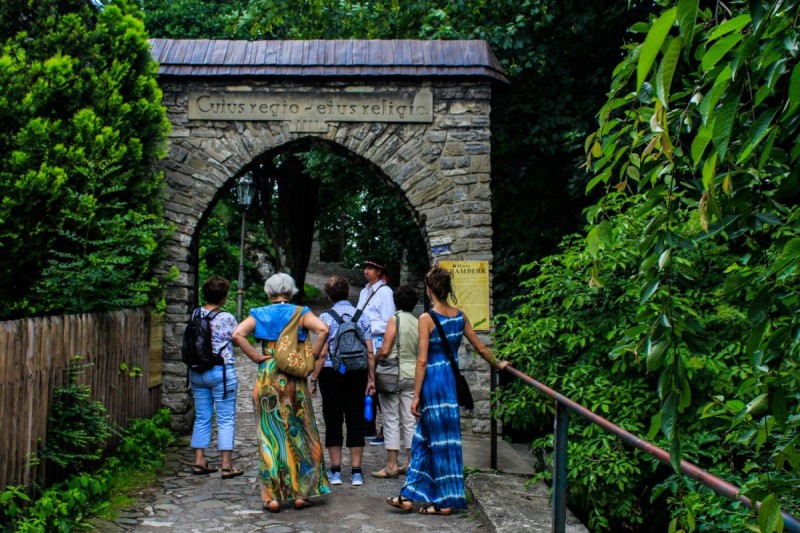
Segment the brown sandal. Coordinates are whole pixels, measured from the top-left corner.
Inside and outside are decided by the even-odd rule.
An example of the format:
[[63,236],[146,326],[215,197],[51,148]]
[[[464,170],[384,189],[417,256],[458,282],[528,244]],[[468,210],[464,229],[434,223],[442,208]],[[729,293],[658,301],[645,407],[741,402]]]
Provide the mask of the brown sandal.
[[222,479],[228,479],[236,477],[244,474],[244,471],[232,466],[231,468],[223,468],[221,476]]
[[413,509],[413,501],[402,496],[398,495],[397,497],[391,498],[392,497],[386,498],[386,503],[393,507],[401,510],[405,512],[411,512]]
[[371,476],[376,478],[383,479],[396,479],[400,474],[399,470],[390,471],[384,467],[383,469],[376,471],[371,472]]

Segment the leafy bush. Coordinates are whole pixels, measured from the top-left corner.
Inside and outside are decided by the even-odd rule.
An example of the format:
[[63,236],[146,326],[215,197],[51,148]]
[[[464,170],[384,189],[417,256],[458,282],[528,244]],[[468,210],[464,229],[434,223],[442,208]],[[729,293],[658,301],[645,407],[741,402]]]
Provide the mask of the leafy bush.
[[[707,10],[695,0],[660,2],[662,13],[632,29],[647,35],[616,68],[607,104],[599,111],[600,127],[586,142],[590,192],[604,187],[599,202],[585,211],[589,220],[584,250],[576,237],[566,241],[562,252],[523,269],[533,275],[518,311],[508,318],[500,335],[507,356],[557,388],[569,391],[586,405],[602,410],[606,403],[614,421],[630,430],[650,420],[649,438],[670,451],[673,467],[684,458],[743,488],[747,496],[762,503],[757,519],[760,532],[779,530],[780,510],[798,515],[800,395],[800,299],[798,291],[800,192],[800,68],[797,64],[800,2],[731,2]],[[636,523],[657,524],[675,531],[738,531],[755,525],[756,513],[725,501],[662,466],[623,470],[622,490],[612,488],[607,469],[599,482],[606,492],[593,490],[590,468],[613,449],[577,423],[570,451],[581,459],[570,463],[574,504],[585,511],[594,529],[636,529]],[[546,428],[549,402],[524,392],[515,398],[516,384],[504,397],[503,417]],[[625,494],[641,494],[641,501],[625,503]],[[534,402],[529,415],[522,413],[525,398]],[[547,441],[540,439],[533,446],[546,450]],[[629,517],[613,509],[624,504]]]
[[91,387],[78,384],[78,378],[90,364],[81,363],[81,356],[76,356],[70,362],[67,371],[67,384],[54,390],[52,405],[52,415],[48,417],[47,438],[44,448],[37,454],[39,459],[49,460],[56,468],[59,479],[85,471],[87,468],[98,464],[104,452],[107,440],[113,435],[106,410],[102,403],[91,399]]
[[130,479],[141,479],[131,473],[139,475],[145,471],[153,471],[163,465],[166,448],[177,439],[170,429],[171,415],[167,409],[162,409],[151,418],[133,420],[122,434],[121,444],[114,455],[108,458],[102,468],[93,473],[80,473],[65,481],[56,484],[44,490],[37,499],[33,500],[26,494],[23,487],[10,486],[0,493],[0,529],[3,533],[20,532],[31,533],[68,532],[85,525],[81,522],[90,516],[107,511],[109,507],[109,497],[119,491],[136,490],[137,486],[123,484]]
[[160,261],[159,250],[167,228],[162,219],[161,175],[154,170],[153,163],[164,155],[169,125],[155,78],[156,66],[152,59],[138,8],[131,0],[102,2],[43,0],[35,2],[6,2],[0,12],[0,124],[0,282],[5,287],[8,305],[3,307],[2,318],[61,313],[90,312],[154,303],[160,296],[161,283],[153,274]]

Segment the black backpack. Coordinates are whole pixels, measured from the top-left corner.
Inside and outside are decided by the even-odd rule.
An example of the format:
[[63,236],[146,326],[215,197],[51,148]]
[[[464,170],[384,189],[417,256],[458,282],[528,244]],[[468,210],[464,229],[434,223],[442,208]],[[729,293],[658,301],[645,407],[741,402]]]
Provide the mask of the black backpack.
[[341,316],[332,309],[325,311],[339,324],[336,333],[331,343],[330,357],[334,370],[344,374],[346,371],[367,369],[368,365],[368,352],[365,338],[365,334],[358,321],[362,314],[362,310],[357,310],[354,316],[349,321],[345,321]]
[[205,372],[216,366],[223,366],[224,396],[227,392],[227,388],[225,368],[225,361],[221,354],[230,342],[230,340],[216,353],[214,353],[211,336],[211,324],[214,319],[221,311],[215,308],[203,317],[200,307],[193,311],[192,317],[187,324],[184,334],[182,346],[182,360],[187,366],[187,387],[189,379],[189,370],[192,369],[200,373]]

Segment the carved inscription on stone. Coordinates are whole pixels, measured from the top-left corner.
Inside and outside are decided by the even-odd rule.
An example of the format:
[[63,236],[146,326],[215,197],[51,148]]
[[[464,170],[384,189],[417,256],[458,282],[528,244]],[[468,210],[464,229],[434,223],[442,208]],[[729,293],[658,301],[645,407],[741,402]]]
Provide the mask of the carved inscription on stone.
[[305,123],[342,122],[383,122],[428,123],[433,121],[432,91],[424,89],[413,93],[355,93],[351,92],[329,93],[249,92],[230,91],[212,92],[193,92],[189,95],[188,118],[198,120],[283,121],[301,121]]

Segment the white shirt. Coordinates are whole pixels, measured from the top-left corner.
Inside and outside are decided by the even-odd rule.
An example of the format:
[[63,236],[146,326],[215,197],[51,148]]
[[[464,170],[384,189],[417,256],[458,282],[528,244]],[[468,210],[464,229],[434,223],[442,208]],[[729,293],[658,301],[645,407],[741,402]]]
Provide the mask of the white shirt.
[[[393,291],[381,280],[379,280],[372,285],[367,285],[360,293],[357,309],[363,309],[363,313],[370,321],[370,327],[373,338],[373,344],[375,336],[382,336],[385,332],[388,320],[392,317],[396,310],[393,298]],[[374,292],[374,296],[370,299],[366,309],[364,306],[367,300]],[[381,289],[384,285],[388,288]],[[377,353],[378,347],[374,347]]]

